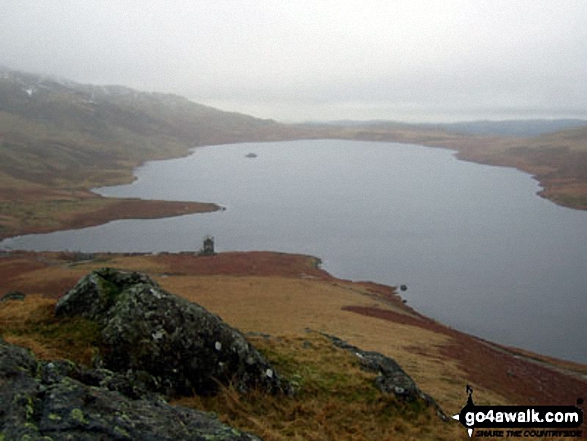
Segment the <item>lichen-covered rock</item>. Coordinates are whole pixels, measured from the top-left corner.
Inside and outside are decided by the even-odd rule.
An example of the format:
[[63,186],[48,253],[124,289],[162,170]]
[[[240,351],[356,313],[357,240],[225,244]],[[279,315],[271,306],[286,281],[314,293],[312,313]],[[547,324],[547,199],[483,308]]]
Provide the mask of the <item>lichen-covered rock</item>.
[[104,350],[102,356],[104,367],[117,372],[131,372],[151,389],[170,396],[198,394],[213,394],[218,390],[218,381],[225,384],[232,383],[237,390],[242,391],[255,387],[273,393],[287,390],[287,386],[264,357],[251,346],[240,332],[224,323],[220,318],[197,305],[163,290],[147,276],[141,273],[102,269],[89,274],[79,281],[77,285],[57,303],[56,316],[80,316],[97,322],[100,326]]
[[24,375],[35,375],[37,367],[37,363],[35,357],[27,350],[21,347],[7,344],[0,336],[0,379],[8,379]]
[[449,419],[433,398],[419,389],[414,381],[401,367],[395,360],[380,353],[372,351],[364,351],[332,335],[322,334],[329,338],[336,346],[350,351],[356,355],[362,368],[368,371],[377,373],[374,384],[381,392],[394,394],[398,398],[408,401],[422,400],[428,405],[436,409],[436,415],[444,421],[449,421]]
[[148,399],[134,400],[114,390],[110,390],[105,386],[94,386],[85,383],[78,378],[92,379],[107,383],[118,375],[104,370],[96,372],[83,369],[68,361],[39,362],[25,349],[5,343],[0,338],[0,440],[61,441],[71,440],[82,441],[127,440],[162,441],[201,441],[205,440],[254,441],[260,439],[223,424],[210,414],[168,404],[160,397],[153,395]]

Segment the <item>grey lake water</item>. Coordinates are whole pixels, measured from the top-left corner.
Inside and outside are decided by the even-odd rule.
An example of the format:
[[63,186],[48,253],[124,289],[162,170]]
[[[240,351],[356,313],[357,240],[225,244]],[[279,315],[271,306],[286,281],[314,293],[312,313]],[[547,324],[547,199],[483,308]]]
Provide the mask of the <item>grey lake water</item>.
[[[198,251],[205,235],[214,235],[217,251],[240,250],[269,250],[309,254],[322,258],[324,268],[337,277],[409,287],[402,296],[419,311],[453,327],[490,340],[580,362],[587,362],[587,213],[558,206],[537,196],[538,183],[528,175],[511,168],[494,167],[459,161],[451,151],[406,144],[329,140],[309,140],[286,142],[240,144],[198,148],[185,158],[147,163],[136,170],[137,179],[133,184],[99,189],[100,195],[213,202],[225,207],[225,211],[155,220],[127,220],[79,230],[17,237],[0,242],[1,249],[65,250],[127,252]],[[256,153],[256,158],[246,158],[247,153]]]

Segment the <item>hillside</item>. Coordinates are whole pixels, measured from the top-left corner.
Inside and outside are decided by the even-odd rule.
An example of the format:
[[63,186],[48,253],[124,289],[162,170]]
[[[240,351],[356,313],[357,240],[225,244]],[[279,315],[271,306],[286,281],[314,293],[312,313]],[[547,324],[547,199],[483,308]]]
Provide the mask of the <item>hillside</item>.
[[285,127],[273,121],[258,119],[241,114],[224,112],[194,103],[182,97],[164,94],[140,92],[120,86],[99,86],[83,85],[68,81],[44,78],[36,75],[6,71],[0,74],[0,107],[3,171],[15,179],[61,187],[68,181],[77,181],[77,188],[118,178],[111,170],[131,164],[137,164],[147,159],[158,159],[187,153],[188,149],[195,146],[251,140],[278,139],[285,136]]
[[499,121],[489,120],[464,121],[460,122],[442,123],[401,123],[382,120],[363,121],[343,120],[320,123],[330,125],[343,127],[394,126],[398,128],[410,128],[415,131],[420,130],[439,130],[457,134],[479,136],[528,137],[535,137],[545,134],[549,134],[565,130],[583,127],[587,126],[587,120],[575,119],[525,119],[523,120],[503,120]]
[[5,70],[0,72],[0,237],[30,232],[87,226],[119,218],[154,216],[160,217],[218,209],[215,205],[159,202],[124,201],[102,198],[88,191],[93,187],[128,182],[133,179],[132,169],[145,161],[185,155],[194,146],[247,141],[259,141],[291,138],[295,130],[268,120],[262,120],[241,114],[225,112],[197,104],[179,96],[141,92],[118,86],[92,86],[30,74]]
[[524,137],[528,138],[535,137],[545,134],[549,134],[569,129],[573,129],[587,126],[587,120],[571,119],[557,119],[553,120],[537,119],[529,120],[513,120],[493,121],[485,120],[438,124],[424,124],[423,126],[442,128],[451,132],[465,134],[483,136],[505,136]]
[[203,306],[246,334],[248,338],[299,390],[293,398],[240,393],[228,387],[215,397],[185,397],[176,402],[185,406],[217,412],[224,422],[269,440],[300,439],[323,439],[360,440],[387,439],[405,440],[422,439],[439,440],[468,439],[465,430],[455,422],[444,423],[427,410],[404,404],[377,392],[371,385],[375,375],[360,369],[358,356],[335,347],[324,334],[333,335],[363,350],[377,352],[394,359],[415,381],[420,389],[431,396],[448,415],[456,414],[466,402],[465,384],[472,385],[477,404],[572,404],[587,393],[587,366],[555,360],[501,346],[461,333],[420,315],[402,302],[393,288],[371,283],[346,281],[335,278],[319,268],[315,258],[277,253],[223,253],[212,256],[199,256],[194,254],[126,255],[115,254],[31,253],[20,252],[0,256],[0,273],[5,290],[17,289],[28,296],[22,301],[0,302],[0,334],[6,341],[31,348],[41,360],[65,358],[89,365],[95,350],[81,328],[72,323],[59,327],[52,315],[55,302],[89,271],[107,266],[148,273],[165,289]]

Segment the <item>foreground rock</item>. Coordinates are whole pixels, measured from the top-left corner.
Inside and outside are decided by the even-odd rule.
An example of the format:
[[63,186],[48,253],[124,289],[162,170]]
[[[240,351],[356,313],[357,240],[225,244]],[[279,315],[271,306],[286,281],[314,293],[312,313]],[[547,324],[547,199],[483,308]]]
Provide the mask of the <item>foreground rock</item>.
[[77,285],[57,303],[56,316],[80,316],[97,322],[101,329],[103,367],[113,371],[129,373],[145,384],[147,388],[170,396],[217,393],[218,383],[231,384],[239,391],[245,391],[251,388],[259,388],[270,393],[287,392],[288,388],[265,358],[248,343],[240,332],[224,323],[220,318],[197,305],[164,291],[146,275],[135,272],[126,272],[110,269],[102,269],[89,274],[79,281]]
[[42,441],[46,440],[59,441],[74,440],[78,441],[119,440],[168,441],[201,441],[205,440],[248,441],[260,440],[254,436],[240,432],[220,422],[210,414],[178,406],[171,406],[158,396],[133,400],[119,392],[116,388],[133,389],[126,378],[105,370],[85,370],[70,362],[38,362],[32,354],[23,348],[5,343],[0,338],[0,439],[8,441],[17,440]]
[[375,387],[384,393],[392,393],[398,398],[409,401],[422,400],[429,406],[432,406],[436,411],[437,416],[444,421],[450,420],[433,398],[419,389],[414,381],[400,366],[396,361],[380,353],[372,351],[364,351],[332,335],[323,334],[331,340],[335,346],[348,350],[355,354],[360,361],[361,367],[365,370],[379,374],[375,379]]

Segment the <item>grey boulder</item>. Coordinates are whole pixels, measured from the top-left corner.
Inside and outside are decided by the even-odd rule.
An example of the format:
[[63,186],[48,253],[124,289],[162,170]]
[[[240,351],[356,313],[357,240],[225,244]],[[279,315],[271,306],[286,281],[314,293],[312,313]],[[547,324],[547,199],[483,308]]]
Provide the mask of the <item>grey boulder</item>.
[[[83,378],[107,378],[111,380],[116,376],[113,372],[85,370],[68,361],[38,362],[32,354],[23,348],[5,343],[0,338],[0,439],[6,441],[19,440],[40,441],[104,441],[108,440],[185,441],[223,440],[228,441],[259,441],[258,437],[241,432],[220,422],[211,414],[179,406],[172,406],[154,394],[147,399],[132,399],[115,390],[111,390],[105,385],[97,386],[84,383]],[[126,381],[121,379],[115,383]]]
[[101,269],[90,273],[79,281],[75,287],[59,300],[56,306],[56,316],[80,316],[98,323],[101,331],[102,359],[103,367],[116,372],[130,373],[147,385],[148,389],[171,397],[196,394],[208,395],[217,393],[220,384],[232,384],[238,392],[257,388],[269,393],[288,392],[289,388],[270,364],[245,338],[242,334],[202,307],[165,291],[146,275],[135,272],[127,272],[111,269]]

